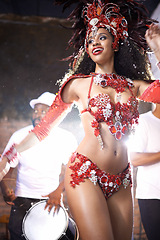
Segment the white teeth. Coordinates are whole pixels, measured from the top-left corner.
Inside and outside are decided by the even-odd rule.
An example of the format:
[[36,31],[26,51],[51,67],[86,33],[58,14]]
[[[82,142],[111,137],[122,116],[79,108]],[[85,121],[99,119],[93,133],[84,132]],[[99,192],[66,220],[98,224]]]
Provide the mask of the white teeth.
[[93,53],[95,53],[95,52],[103,50],[102,48],[97,48],[93,50]]

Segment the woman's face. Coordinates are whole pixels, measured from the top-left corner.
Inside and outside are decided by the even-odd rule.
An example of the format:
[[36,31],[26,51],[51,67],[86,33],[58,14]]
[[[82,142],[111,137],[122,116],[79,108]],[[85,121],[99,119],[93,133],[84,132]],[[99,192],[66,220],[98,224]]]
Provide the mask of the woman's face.
[[88,52],[91,58],[95,63],[103,65],[104,64],[108,63],[112,60],[114,59],[114,51],[112,47],[112,45],[113,39],[111,35],[107,30],[103,28],[99,28],[95,36],[93,36],[92,31],[89,35],[88,40]]

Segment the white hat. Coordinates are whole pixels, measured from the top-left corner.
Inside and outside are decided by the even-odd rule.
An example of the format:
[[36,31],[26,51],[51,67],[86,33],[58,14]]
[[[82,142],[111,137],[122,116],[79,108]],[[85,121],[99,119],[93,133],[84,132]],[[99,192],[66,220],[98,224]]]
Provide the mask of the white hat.
[[39,104],[44,104],[50,106],[51,106],[56,96],[55,94],[49,92],[45,92],[36,99],[31,100],[30,102],[30,106],[34,109],[34,107],[35,105],[41,103]]

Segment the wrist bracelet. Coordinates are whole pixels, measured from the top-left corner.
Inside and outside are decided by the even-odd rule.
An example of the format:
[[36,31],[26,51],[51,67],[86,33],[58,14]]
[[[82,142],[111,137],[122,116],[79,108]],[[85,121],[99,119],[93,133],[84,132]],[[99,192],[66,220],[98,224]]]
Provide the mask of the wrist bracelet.
[[13,168],[16,167],[19,161],[20,154],[18,153],[15,147],[15,144],[13,144],[9,150],[3,155],[6,157],[7,157],[8,161],[12,168],[13,166]]

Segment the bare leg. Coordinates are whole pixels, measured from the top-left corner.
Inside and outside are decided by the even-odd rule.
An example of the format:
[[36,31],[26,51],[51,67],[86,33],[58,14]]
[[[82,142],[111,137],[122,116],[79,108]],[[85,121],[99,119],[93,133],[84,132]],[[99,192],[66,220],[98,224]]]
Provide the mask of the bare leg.
[[65,180],[65,185],[67,196],[68,203],[70,207],[71,212],[79,230],[81,240],[99,240],[103,239],[108,240],[130,240],[132,233],[133,215],[132,204],[132,200],[130,188],[125,189],[121,186],[120,190],[111,197],[106,201],[106,200],[98,184],[95,186],[89,179],[85,179],[85,183],[80,183],[80,185],[73,188],[70,185],[70,177],[71,171],[67,168]]
[[114,239],[117,240],[131,240],[132,235],[133,219],[133,207],[132,202],[131,189],[129,185],[125,190],[122,186],[120,189],[120,190],[107,200],[109,210],[111,219],[112,227],[114,235]]
[[65,186],[67,195],[67,199],[71,212],[76,223],[79,231],[81,240],[99,240],[103,239],[108,240],[114,240],[109,212],[106,200],[103,195],[102,191],[98,185],[95,186],[90,180],[86,179],[84,183],[82,183],[74,188],[71,187],[69,182],[70,180],[70,169],[67,169],[66,173],[65,182]]

